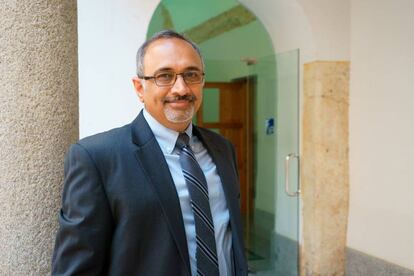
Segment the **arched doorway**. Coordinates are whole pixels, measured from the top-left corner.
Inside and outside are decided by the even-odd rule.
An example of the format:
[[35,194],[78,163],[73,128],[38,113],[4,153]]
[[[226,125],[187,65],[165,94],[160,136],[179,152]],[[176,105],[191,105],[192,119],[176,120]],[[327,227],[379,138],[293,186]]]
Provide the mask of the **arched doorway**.
[[[256,16],[236,0],[192,1],[162,0],[152,16],[148,30],[147,37],[162,29],[172,29],[185,34],[200,46],[206,65],[206,81],[203,104],[195,120],[195,124],[215,130],[230,139],[236,147],[241,185],[241,206],[245,227],[246,253],[251,271],[275,275],[298,275],[298,198],[290,197],[285,193],[283,183],[286,178],[284,157],[289,153],[298,151],[298,50],[276,55],[268,33]],[[298,175],[297,163],[293,162],[290,169],[292,190],[297,189]]]

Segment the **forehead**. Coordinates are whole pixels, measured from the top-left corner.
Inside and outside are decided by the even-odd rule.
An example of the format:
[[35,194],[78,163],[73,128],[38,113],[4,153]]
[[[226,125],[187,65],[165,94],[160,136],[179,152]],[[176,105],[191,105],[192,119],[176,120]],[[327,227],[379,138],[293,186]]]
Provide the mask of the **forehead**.
[[169,69],[177,71],[181,71],[191,67],[196,68],[202,69],[202,64],[201,59],[197,51],[193,48],[191,44],[183,40],[175,38],[162,38],[164,39],[159,39],[151,43],[148,47],[145,52],[144,63],[144,67],[145,71],[150,73],[162,69]]

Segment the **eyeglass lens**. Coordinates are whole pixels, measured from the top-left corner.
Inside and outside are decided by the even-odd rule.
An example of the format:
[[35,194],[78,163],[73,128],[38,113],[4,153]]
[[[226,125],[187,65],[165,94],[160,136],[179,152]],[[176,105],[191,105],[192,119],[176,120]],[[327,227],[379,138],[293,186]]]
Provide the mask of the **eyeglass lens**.
[[202,81],[203,77],[203,73],[199,71],[191,70],[190,71],[186,71],[177,75],[175,72],[169,71],[161,72],[157,73],[154,77],[157,84],[158,85],[171,85],[175,82],[178,75],[182,75],[182,76],[184,80],[187,84],[194,84],[199,83]]

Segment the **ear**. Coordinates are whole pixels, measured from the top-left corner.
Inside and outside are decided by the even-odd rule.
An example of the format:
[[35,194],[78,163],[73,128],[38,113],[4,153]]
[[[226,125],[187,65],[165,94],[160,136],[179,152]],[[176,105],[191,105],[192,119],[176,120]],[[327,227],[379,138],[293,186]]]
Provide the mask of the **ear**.
[[134,76],[132,80],[135,90],[136,93],[141,102],[145,103],[144,102],[144,93],[145,91],[143,81],[145,80],[140,79],[136,76]]

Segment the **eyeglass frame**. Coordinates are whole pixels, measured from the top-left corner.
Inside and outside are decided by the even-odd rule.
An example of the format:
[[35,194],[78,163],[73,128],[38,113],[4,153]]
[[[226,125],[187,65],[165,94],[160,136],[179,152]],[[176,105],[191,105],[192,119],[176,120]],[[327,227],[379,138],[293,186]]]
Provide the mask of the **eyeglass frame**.
[[[179,73],[177,73],[171,70],[167,70],[163,71],[155,72],[153,76],[144,76],[136,75],[141,79],[148,80],[153,79],[155,84],[159,87],[173,87],[176,82],[179,74],[180,75],[181,75],[183,79],[183,80],[187,85],[192,84],[198,84],[203,83],[205,74],[205,72],[198,70],[187,70],[183,72]],[[157,83],[156,79],[156,75],[164,72],[174,73],[175,77],[174,81],[167,85],[161,85]],[[201,73],[202,78],[201,78],[200,82],[193,82],[187,83],[187,81],[185,79],[183,74],[187,73],[189,72],[197,72]]]

